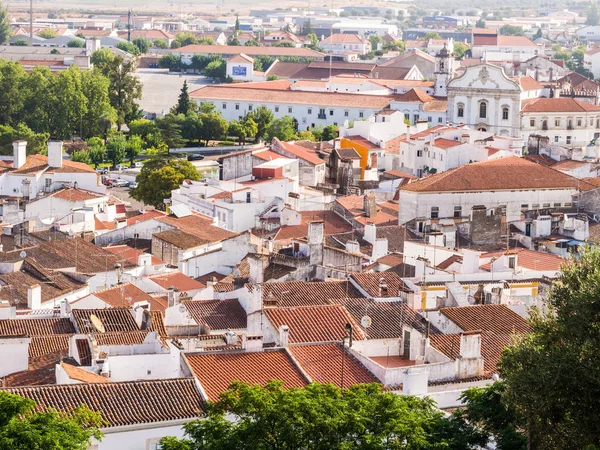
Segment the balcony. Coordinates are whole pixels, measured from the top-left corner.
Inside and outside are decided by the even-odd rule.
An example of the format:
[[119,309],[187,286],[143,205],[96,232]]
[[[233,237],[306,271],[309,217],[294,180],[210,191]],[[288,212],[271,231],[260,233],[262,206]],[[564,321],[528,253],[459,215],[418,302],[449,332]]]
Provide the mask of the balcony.
[[326,119],[326,115],[324,112],[323,114],[319,113],[318,115],[318,119],[326,120],[324,119]]

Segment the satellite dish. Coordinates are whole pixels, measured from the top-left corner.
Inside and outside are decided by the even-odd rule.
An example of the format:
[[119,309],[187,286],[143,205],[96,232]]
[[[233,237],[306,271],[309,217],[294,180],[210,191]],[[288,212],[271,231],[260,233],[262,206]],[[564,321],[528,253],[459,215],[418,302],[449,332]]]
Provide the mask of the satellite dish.
[[90,320],[96,330],[102,333],[106,332],[105,328],[102,322],[96,315],[92,314],[90,316]]
[[372,322],[372,320],[368,315],[364,315],[361,320],[361,325],[364,327],[362,328],[367,328],[371,326]]
[[20,257],[24,259],[25,257],[26,259],[27,253],[25,251],[21,251],[19,255],[20,255]]
[[185,313],[187,309],[185,306],[186,305],[180,304],[179,307],[179,312],[181,313]]

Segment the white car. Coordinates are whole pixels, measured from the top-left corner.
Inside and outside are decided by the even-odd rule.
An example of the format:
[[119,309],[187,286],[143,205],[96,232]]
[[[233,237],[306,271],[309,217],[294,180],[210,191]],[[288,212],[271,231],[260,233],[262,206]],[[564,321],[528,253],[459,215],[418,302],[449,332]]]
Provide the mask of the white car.
[[138,186],[137,182],[133,181],[131,182],[129,182],[128,187],[131,189],[137,188]]
[[116,166],[116,169],[119,170],[119,171],[128,169],[128,166],[127,166],[120,164]]
[[134,163],[133,167],[137,168],[141,168],[143,167],[143,163],[141,162],[138,162]]
[[113,187],[125,187],[129,185],[129,182],[125,180],[121,179],[116,179],[118,180],[114,180],[112,184]]

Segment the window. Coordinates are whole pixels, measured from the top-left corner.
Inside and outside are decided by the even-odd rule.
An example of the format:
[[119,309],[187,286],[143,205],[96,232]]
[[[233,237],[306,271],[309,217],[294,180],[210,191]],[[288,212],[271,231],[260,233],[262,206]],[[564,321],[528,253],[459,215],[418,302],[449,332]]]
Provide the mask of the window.
[[529,209],[529,205],[527,204],[521,204],[521,210],[527,210]]
[[292,107],[288,107],[288,113],[292,113]]
[[559,136],[554,136],[554,142],[557,143],[559,142]]
[[539,209],[539,204],[532,204],[532,208],[533,210],[538,209]]
[[363,118],[364,116],[364,115],[363,111],[359,111],[359,118]]
[[252,111],[253,109],[253,105],[249,105],[248,107],[248,111]]
[[414,123],[416,124],[418,121],[420,116],[418,115],[420,114],[414,114]]
[[567,203],[564,203],[564,207],[571,207],[572,205],[573,204],[569,202],[565,202]]
[[502,119],[504,120],[508,120],[509,118],[509,109],[508,107],[504,107],[502,110]]
[[535,119],[530,119],[530,127],[534,127],[535,125]]
[[438,123],[442,123],[443,119],[442,117],[438,117]]
[[344,116],[347,117],[349,117],[349,111],[347,110],[344,111]]
[[239,110],[240,106],[240,105],[236,103],[235,106],[235,110]]
[[555,119],[555,125],[556,127],[560,127],[560,119],[556,118],[558,119]]
[[435,161],[436,157],[436,152],[432,152],[433,154],[433,158]]
[[561,203],[554,203],[554,207],[561,207]]
[[50,178],[45,178],[45,186],[46,188],[50,188],[52,183],[52,179]]
[[312,115],[312,108],[308,108],[307,113],[310,115]]
[[274,110],[275,112],[279,112],[279,106],[275,106]]
[[566,144],[571,144],[571,136],[566,136]]
[[439,207],[433,206],[431,207],[431,211],[430,218],[433,219],[437,219],[439,216]]
[[226,109],[227,108],[227,104],[225,103],[222,104],[222,109]]
[[440,157],[440,161],[443,161],[443,155],[441,152]]
[[486,118],[487,116],[487,103],[484,101],[482,101],[479,105],[479,117],[482,118]]
[[423,154],[422,150],[417,150],[417,157],[422,157],[422,153]]
[[432,118],[430,115],[428,118],[428,122],[431,123],[432,122]]
[[462,104],[458,104],[457,111],[457,117],[461,117],[460,118],[464,117],[464,105]]
[[551,204],[549,203],[544,203],[543,206],[543,208],[550,208]]
[[510,269],[514,269],[515,268],[516,258],[514,256],[510,256],[508,261],[508,265]]
[[462,206],[455,206],[454,209],[454,218],[461,218],[462,216]]
[[582,126],[582,121],[581,119],[577,119],[577,126],[580,127]]
[[249,190],[246,194],[246,203],[251,203],[251,193]]
[[334,110],[329,110],[329,115],[332,116],[334,115]]

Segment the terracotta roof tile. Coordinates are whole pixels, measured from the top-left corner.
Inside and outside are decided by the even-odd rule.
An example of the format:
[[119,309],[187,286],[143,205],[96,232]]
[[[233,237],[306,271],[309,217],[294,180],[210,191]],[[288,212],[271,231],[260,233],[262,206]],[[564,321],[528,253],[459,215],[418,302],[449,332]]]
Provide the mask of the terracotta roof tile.
[[366,217],[364,209],[364,196],[356,195],[347,195],[349,196],[339,197],[335,200],[339,205],[343,207],[347,214],[356,221],[363,224],[370,222],[377,225],[390,224],[397,223],[398,220],[397,215],[395,216],[385,212],[378,206],[376,215],[373,217]]
[[[347,388],[357,384],[366,383],[376,383],[380,381],[370,372],[353,356],[344,348],[339,344],[336,343],[332,344],[308,345],[295,345],[289,347],[289,351],[312,381],[326,384],[331,383],[340,387]],[[342,367],[342,358],[343,360],[343,370]]]
[[210,243],[210,241],[185,232],[181,230],[177,229],[172,229],[153,234],[153,237],[173,245],[180,249],[188,249],[201,246]]
[[322,40],[321,39],[321,43],[332,44],[365,44],[369,42],[364,39],[356,34],[338,33],[334,33]]
[[170,287],[178,288],[180,292],[192,290],[202,289],[206,287],[201,283],[186,275],[179,271],[174,271],[167,273],[149,276],[148,279],[159,285],[161,287],[166,290]]
[[118,332],[96,333],[92,337],[96,341],[97,345],[131,345],[142,344],[150,331],[144,330],[145,331],[139,330],[137,331],[124,331]]
[[344,307],[340,305],[321,305],[317,306],[309,306],[285,308],[265,308],[264,313],[277,331],[281,325],[287,325],[289,329],[289,343],[340,342],[346,335],[346,324],[351,323],[354,328],[354,340],[364,340],[365,336],[360,327]]
[[92,411],[100,411],[103,419],[108,422],[108,428],[119,426],[152,423],[195,418],[201,413],[201,397],[192,378],[123,382],[114,383],[110,382],[15,388],[6,391],[34,400],[37,404],[38,411],[48,408],[54,408],[60,411],[69,411],[83,404],[87,405]]
[[85,370],[67,363],[61,362],[61,366],[68,376],[73,380],[85,383],[108,383],[111,381],[109,379],[96,374],[90,371]]
[[106,195],[100,194],[90,191],[80,189],[72,188],[67,188],[56,191],[49,196],[56,198],[72,202],[92,200],[100,198],[107,197]]
[[153,298],[138,287],[130,283],[120,285],[100,291],[95,291],[92,295],[100,299],[112,307],[129,307],[135,303],[145,301],[152,302]]
[[170,225],[183,231],[199,238],[204,239],[208,242],[217,242],[236,236],[237,234],[221,228],[214,226],[212,218],[195,214],[179,218],[172,216],[164,216],[155,218],[159,221]]
[[[355,281],[357,285],[363,289],[370,297],[380,298],[381,297],[398,297],[400,291],[406,292],[410,292],[410,290],[396,273],[391,272],[375,273],[361,272],[363,273],[353,273],[350,278]],[[380,286],[386,286],[383,288]]]
[[362,295],[349,281],[308,282],[300,281],[289,281],[285,282],[262,283],[264,307],[276,306],[281,307],[310,306],[330,304],[344,298],[349,298],[362,297]]
[[12,171],[12,173],[20,174],[35,173],[45,170],[49,173],[96,173],[94,169],[85,163],[74,162],[69,160],[63,160],[63,164],[61,168],[49,167],[48,164],[48,157],[40,154],[36,154],[27,156],[25,164],[19,168]]
[[315,152],[305,147],[298,145],[293,142],[283,142],[276,138],[273,139],[272,147],[273,151],[277,151],[278,147],[281,147],[283,150],[292,154],[298,158],[315,165],[325,164],[325,161],[318,156]]
[[75,340],[76,347],[79,355],[81,366],[91,366],[92,362],[92,354],[90,346],[90,342],[85,338],[79,338]]
[[147,212],[131,217],[127,219],[127,225],[131,225],[155,218],[162,217],[166,215],[165,213],[157,210],[152,210]]
[[93,313],[103,324],[106,332],[116,332],[137,331],[139,328],[132,314],[131,309],[127,308],[108,308],[106,309],[76,309],[72,310],[72,317],[76,325],[77,330],[81,333],[85,334],[90,333],[99,334],[92,324],[90,318]]
[[308,384],[308,380],[303,375],[285,350],[277,350],[271,351],[267,350],[262,352],[247,352],[203,354],[189,354],[185,356],[195,376],[202,386],[207,395],[209,400],[216,401],[221,393],[227,390],[231,382],[238,380],[244,382],[263,385],[272,380],[282,380],[286,388],[301,388]]
[[464,331],[471,331],[480,330],[498,334],[525,333],[530,332],[530,328],[526,321],[520,316],[504,305],[487,304],[485,305],[476,305],[461,307],[441,308],[440,312],[454,322]]
[[[512,253],[518,255],[516,265],[530,270],[549,271],[558,271],[568,260],[560,256],[544,252],[525,249],[515,249]],[[482,254],[481,257],[486,258],[499,257],[507,252],[501,251]],[[482,269],[491,271],[491,265],[489,263],[481,266]]]
[[[253,57],[262,55],[271,56],[275,56],[309,58],[321,58],[324,56],[322,53],[306,48],[272,47],[243,47],[245,54]],[[240,46],[218,45],[188,45],[171,51],[175,53],[190,54],[212,54],[227,55],[238,54],[240,50]]]
[[429,102],[434,100],[434,98],[426,93],[420,89],[413,88],[408,91],[400,96],[397,101],[406,102],[417,102],[424,103]]
[[560,98],[540,98],[527,101],[522,108],[521,111],[525,113],[550,112],[596,112],[600,111],[600,106],[595,105],[572,98],[568,97],[562,97]]
[[[136,249],[127,245],[116,245],[112,246],[104,247],[105,250],[110,252],[126,260],[131,264],[137,265],[139,256],[145,252],[142,250]],[[165,262],[153,256],[151,258],[151,264],[154,265],[164,264]]]
[[20,335],[24,334],[31,337],[36,336],[62,335],[65,334],[74,334],[75,330],[71,321],[67,318],[30,318],[26,319],[10,319],[0,320],[0,335]]
[[519,157],[504,157],[465,165],[460,167],[426,177],[400,187],[400,190],[419,192],[481,191],[492,190],[567,189],[577,189],[588,190],[594,188],[583,181],[547,167],[540,165]]
[[237,299],[228,299],[224,300],[214,300],[186,301],[182,302],[195,321],[200,325],[206,325],[212,330],[245,329],[247,325],[247,318],[246,313],[240,304]]
[[55,335],[37,336],[32,336],[30,345],[29,346],[29,358],[32,360],[36,360],[39,358],[56,353],[60,353],[64,356],[68,356],[69,340],[72,334],[53,334]]

